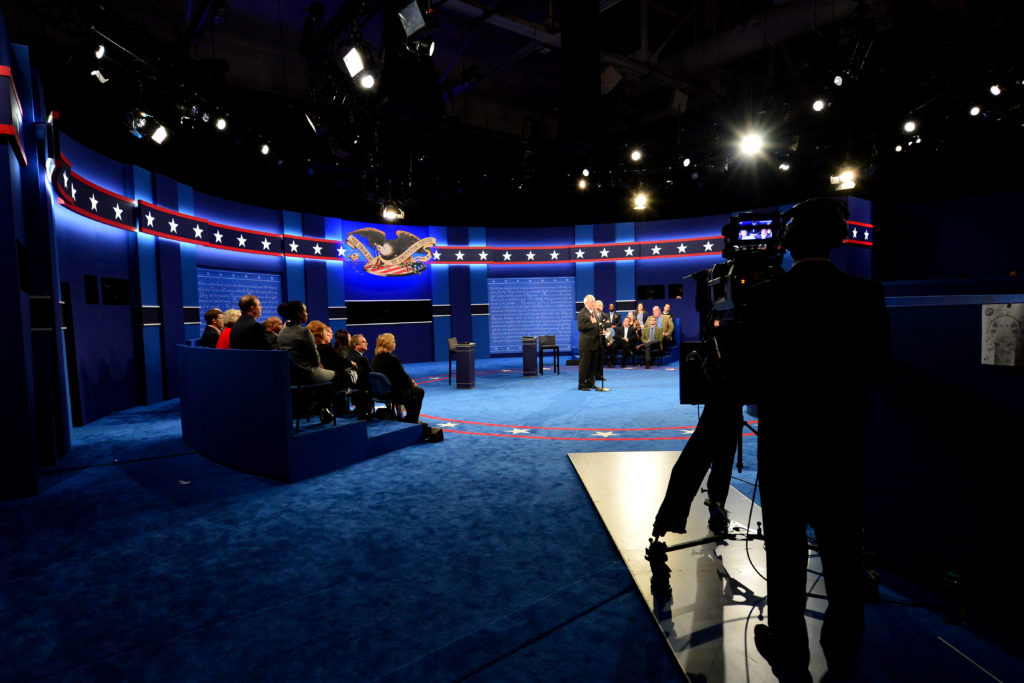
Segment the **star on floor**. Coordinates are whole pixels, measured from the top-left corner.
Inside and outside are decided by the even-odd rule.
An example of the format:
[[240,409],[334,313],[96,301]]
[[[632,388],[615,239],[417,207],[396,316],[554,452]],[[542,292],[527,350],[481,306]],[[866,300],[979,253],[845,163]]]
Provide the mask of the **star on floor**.
[[512,430],[506,430],[508,431],[512,434],[521,434],[528,433],[531,431],[528,429],[513,428]]
[[435,426],[442,427],[451,427],[458,426],[459,423],[449,422],[445,422],[447,423],[441,423]]
[[608,437],[618,435],[613,431],[598,431],[593,433],[595,434],[593,435],[604,437]]

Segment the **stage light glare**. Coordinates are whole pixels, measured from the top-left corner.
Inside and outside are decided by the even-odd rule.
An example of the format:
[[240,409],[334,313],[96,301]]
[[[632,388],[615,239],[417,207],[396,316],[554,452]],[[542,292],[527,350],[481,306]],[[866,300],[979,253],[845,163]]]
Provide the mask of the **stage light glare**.
[[641,149],[637,148],[632,150],[630,157],[634,162],[639,162],[642,158],[642,154]]
[[353,47],[344,55],[343,60],[344,64],[350,75],[353,79],[364,70],[364,62],[362,56],[357,48]]
[[643,210],[647,208],[648,202],[648,195],[643,192],[639,192],[634,195],[633,200],[633,208],[636,210]]
[[822,99],[816,99],[812,105],[812,109],[817,112],[820,112],[824,110],[826,105],[825,101]]
[[307,112],[304,115],[307,122],[315,134],[317,133],[317,129],[315,124],[311,117]]
[[911,120],[907,120],[903,126],[903,130],[908,133],[912,133],[916,130],[917,126],[916,122]]
[[96,59],[102,59],[105,54],[105,45],[101,43],[97,47],[94,54],[95,54]]
[[740,140],[740,149],[741,153],[747,156],[752,156],[757,154],[763,149],[763,139],[761,135],[754,133],[749,133]]
[[222,117],[218,117],[215,122],[215,126],[217,129],[222,131],[226,129],[227,125],[226,119]]
[[360,87],[364,89],[368,90],[373,88],[376,82],[375,77],[370,73],[365,73],[360,77],[359,82]]
[[903,146],[901,145],[896,145],[895,147],[895,151],[898,153],[903,151]]
[[585,168],[582,171],[582,175],[585,177],[589,177],[590,173],[589,169]]
[[106,83],[110,80],[104,76],[99,69],[97,69],[90,72],[90,75],[94,76],[102,85]]
[[837,87],[841,87],[843,84],[843,79],[842,75],[837,75],[834,77],[833,82]]
[[261,146],[260,150],[261,154],[265,156],[270,154],[270,149],[269,144],[265,143]]
[[403,210],[398,205],[388,202],[382,205],[381,216],[388,221],[392,221],[404,218],[405,215]]
[[166,128],[161,124],[153,133],[151,136],[151,139],[158,144],[162,144],[166,140],[168,136],[168,132]]
[[785,162],[779,164],[779,169],[783,171],[786,171],[790,170],[790,164],[789,164]]
[[998,84],[994,84],[989,88],[990,93],[994,96],[999,96],[1001,93],[1001,89],[999,85]]
[[972,106],[969,112],[971,116],[978,116],[981,112],[981,110],[979,106]]
[[844,169],[836,176],[831,176],[830,179],[831,184],[838,186],[836,190],[844,190],[853,189],[856,185],[855,181],[856,175],[852,169]]
[[586,179],[582,178],[580,178],[577,183],[577,187],[581,190],[585,190],[587,187],[587,183]]
[[682,161],[684,167],[688,167],[692,164],[691,159],[687,157],[688,158],[684,158],[683,163]]

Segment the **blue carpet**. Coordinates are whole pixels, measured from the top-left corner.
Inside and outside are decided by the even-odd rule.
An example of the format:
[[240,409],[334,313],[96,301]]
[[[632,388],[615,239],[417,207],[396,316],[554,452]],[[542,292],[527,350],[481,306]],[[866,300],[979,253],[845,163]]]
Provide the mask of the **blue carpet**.
[[[478,360],[478,385],[471,391],[447,386],[446,363],[408,365],[427,392],[423,411],[430,423],[450,423],[442,443],[418,444],[297,484],[281,484],[225,468],[189,450],[181,438],[176,401],[135,408],[74,430],[72,452],[42,474],[42,492],[34,498],[0,503],[0,680],[504,680],[679,681],[677,667],[566,455],[572,451],[681,449],[698,416],[694,407],[679,405],[676,368],[607,370],[609,393],[578,392],[574,367],[538,378],[522,378],[518,359]],[[749,439],[747,480],[756,475],[753,438]]]

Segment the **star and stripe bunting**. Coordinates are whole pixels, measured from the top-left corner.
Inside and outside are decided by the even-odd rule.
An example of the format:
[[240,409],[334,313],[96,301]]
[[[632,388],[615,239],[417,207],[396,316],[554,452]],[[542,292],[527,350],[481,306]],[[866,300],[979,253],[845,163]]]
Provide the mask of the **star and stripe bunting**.
[[0,139],[8,138],[14,141],[19,154],[19,158],[23,166],[28,166],[28,158],[22,138],[24,113],[10,67],[5,65],[0,65]]
[[[218,223],[161,207],[143,200],[133,200],[89,181],[72,171],[70,163],[62,156],[50,176],[58,204],[83,216],[114,227],[207,247],[256,254],[333,261],[352,260],[355,253],[346,242],[331,239],[272,233]],[[546,245],[512,247],[440,245],[434,247],[432,263],[440,265],[478,265],[575,263],[696,257],[721,257],[725,242],[721,235],[704,236],[615,243],[552,246]],[[874,225],[849,220],[846,244],[871,247],[873,242]]]

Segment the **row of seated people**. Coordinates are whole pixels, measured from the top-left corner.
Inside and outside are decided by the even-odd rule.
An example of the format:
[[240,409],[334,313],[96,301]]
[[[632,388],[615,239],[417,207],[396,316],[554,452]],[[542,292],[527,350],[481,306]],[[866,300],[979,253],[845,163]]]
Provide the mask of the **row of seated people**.
[[[605,342],[605,360],[608,367],[614,367],[617,358],[621,353],[621,365],[625,365],[627,358],[637,363],[641,352],[644,357],[645,367],[649,368],[654,354],[662,353],[674,344],[675,327],[670,313],[662,313],[660,307],[654,306],[652,313],[648,315],[642,311],[642,304],[638,304],[639,312],[627,312],[626,317],[618,324],[618,316],[612,308],[609,315],[602,314],[602,318],[608,321],[603,325]],[[643,317],[645,322],[641,323],[637,317]]]
[[[394,353],[397,344],[393,334],[385,333],[378,336],[372,366],[364,355],[369,345],[362,334],[349,335],[345,330],[334,331],[322,321],[309,321],[307,307],[302,301],[288,301],[277,307],[280,318],[269,316],[262,324],[257,321],[263,311],[259,299],[253,295],[244,295],[239,301],[239,308],[226,311],[211,308],[205,315],[207,326],[196,345],[214,348],[267,350],[278,349],[287,351],[292,359],[292,381],[299,385],[331,381],[338,395],[351,394],[357,416],[366,419],[370,417],[373,405],[369,372],[379,372],[388,377],[396,403],[404,407],[404,421],[418,423],[424,392],[406,372],[400,360]],[[348,411],[347,402],[339,402],[333,407],[343,414]],[[321,420],[328,421],[333,415],[324,408],[321,412]]]

